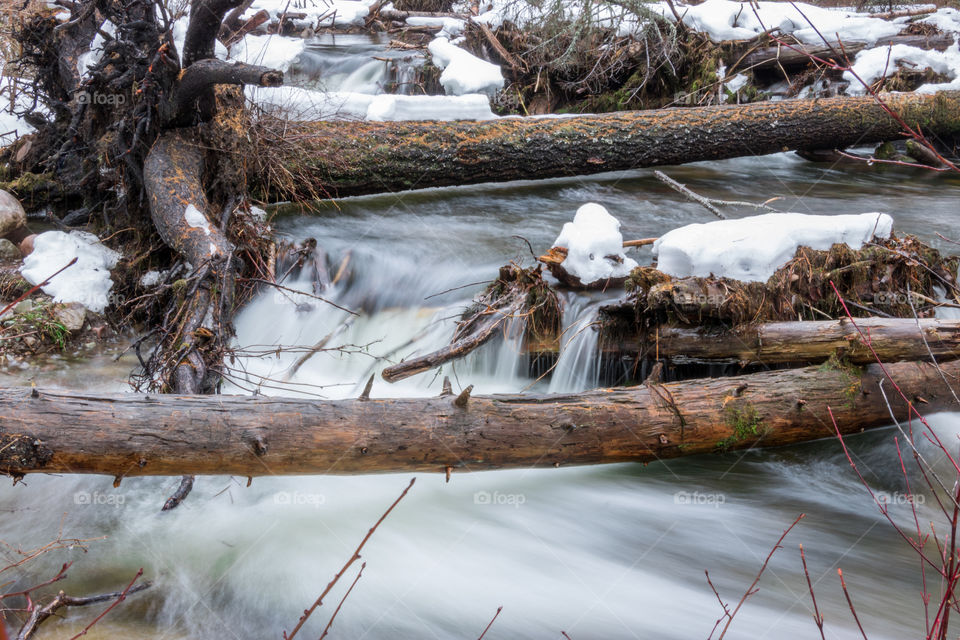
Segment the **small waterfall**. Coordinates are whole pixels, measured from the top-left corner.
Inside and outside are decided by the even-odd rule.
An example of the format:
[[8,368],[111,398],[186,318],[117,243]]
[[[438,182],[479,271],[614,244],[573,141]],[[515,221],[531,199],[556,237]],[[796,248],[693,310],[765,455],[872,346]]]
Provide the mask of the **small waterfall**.
[[413,55],[408,51],[398,51],[387,48],[390,39],[374,35],[348,34],[344,35],[320,34],[307,43],[303,52],[288,70],[289,83],[307,88],[331,92],[345,92],[372,95],[387,93],[410,94],[413,88],[412,83],[416,68],[422,65],[426,59],[421,55]]
[[548,389],[550,393],[560,393],[581,391],[598,386],[600,373],[599,340],[599,333],[594,326],[600,307],[609,300],[583,302],[584,295],[568,296],[564,302],[563,323],[564,332],[561,338],[560,350]]

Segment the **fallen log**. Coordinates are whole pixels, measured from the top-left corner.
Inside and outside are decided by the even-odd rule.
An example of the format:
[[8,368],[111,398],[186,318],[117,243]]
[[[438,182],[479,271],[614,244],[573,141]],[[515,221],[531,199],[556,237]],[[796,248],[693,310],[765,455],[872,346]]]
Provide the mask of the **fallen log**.
[[[850,320],[826,321],[776,322],[725,331],[717,328],[659,327],[655,335],[625,337],[607,341],[601,333],[601,347],[621,353],[630,352],[638,356],[654,357],[654,351],[662,358],[701,361],[723,360],[752,364],[819,363],[838,356],[853,364],[869,364],[875,360],[871,347],[884,362],[923,360],[935,355],[938,360],[960,359],[960,321],[937,319],[859,318],[857,324],[869,339],[869,347]],[[542,352],[546,346],[542,343],[536,346]]]
[[758,49],[744,56],[737,62],[736,67],[730,69],[730,73],[739,70],[761,70],[781,67],[790,68],[807,65],[813,62],[811,55],[825,60],[836,59],[844,53],[852,60],[856,53],[868,47],[902,45],[929,50],[944,51],[953,44],[954,38],[952,34],[933,34],[929,35],[901,35],[890,37],[874,45],[863,43],[842,43],[833,40],[829,45],[823,43],[811,44],[797,44],[792,47],[774,46]]
[[[76,394],[50,389],[0,389],[0,470],[15,476],[33,472],[110,474],[116,476],[203,474],[269,475],[292,474],[347,474],[376,472],[474,470],[656,460],[709,452],[788,444],[832,436],[834,428],[827,410],[831,408],[842,434],[890,424],[891,413],[899,419],[907,418],[908,404],[891,392],[890,408],[876,388],[883,375],[877,364],[862,369],[844,366],[812,367],[649,386],[598,390],[568,395],[499,395],[470,397],[466,390],[457,397],[320,401],[282,398],[145,394]],[[948,407],[954,400],[945,380],[957,381],[960,363],[954,360],[937,369],[925,363],[889,363],[886,368],[910,402],[923,402],[926,413]]]
[[[336,121],[293,122],[278,126],[269,115],[252,124],[254,148],[249,155],[248,183],[265,199],[309,200],[321,194],[344,196],[442,186],[569,176],[773,153],[794,149],[830,149],[904,138],[903,127],[872,97],[847,97],[688,108],[675,108],[559,118],[509,118],[480,122],[351,122],[349,128]],[[960,91],[932,95],[882,94],[883,100],[909,124],[931,137],[960,134]],[[277,183],[277,175],[285,175],[289,178]]]

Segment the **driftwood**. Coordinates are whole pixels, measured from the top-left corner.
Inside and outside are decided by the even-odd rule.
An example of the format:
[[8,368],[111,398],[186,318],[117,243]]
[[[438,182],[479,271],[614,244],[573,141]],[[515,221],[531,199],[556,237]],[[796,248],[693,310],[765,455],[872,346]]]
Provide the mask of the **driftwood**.
[[[559,118],[507,118],[484,122],[351,122],[349,128],[336,121],[300,122],[256,128],[256,148],[250,155],[248,175],[251,186],[260,193],[294,201],[312,199],[319,193],[343,196],[441,186],[569,176],[779,152],[794,149],[830,149],[904,138],[903,128],[874,98],[845,97],[688,108],[675,108]],[[910,125],[930,136],[947,136],[960,133],[960,91],[933,95],[883,94],[883,100]],[[279,189],[271,180],[279,168],[299,178]]]
[[[929,359],[931,354],[941,361],[960,358],[960,321],[935,319],[861,318],[856,321],[869,339],[869,346],[860,336],[857,330],[849,320],[827,321],[775,322],[726,331],[715,328],[659,327],[655,333],[643,338],[636,336],[623,336],[608,339],[601,335],[600,342],[604,350],[640,356],[666,358],[676,361],[735,361],[746,364],[818,363],[837,356],[856,365],[869,364],[875,360],[871,347],[883,361],[891,362]],[[540,342],[536,349],[541,353],[549,350],[550,346]]]
[[[792,47],[776,46],[761,48],[749,53],[742,57],[734,70],[758,70],[782,67],[786,68],[804,66],[812,62],[811,55],[826,60],[833,59],[841,63],[844,52],[852,60],[854,55],[868,46],[864,43],[841,43],[834,41],[828,45],[823,43],[813,44],[797,44]],[[930,50],[944,51],[955,41],[951,34],[933,34],[931,35],[899,35],[888,38],[870,47],[882,45],[896,45],[900,44]]]
[[[0,389],[0,470],[16,475],[36,472],[109,474],[118,477],[143,475],[232,474],[246,476],[296,474],[353,474],[378,472],[472,470],[656,460],[717,451],[787,444],[832,436],[834,428],[827,410],[831,408],[841,433],[854,433],[907,417],[908,405],[887,386],[890,408],[876,386],[884,376],[877,364],[861,369],[842,366],[813,367],[640,387],[605,389],[570,395],[517,395],[469,396],[468,389],[456,397],[325,401],[256,397],[119,394],[78,394],[46,389]],[[907,399],[929,412],[952,406],[953,398],[945,380],[957,381],[960,361],[943,363],[941,370],[924,363],[894,363],[885,366]]]

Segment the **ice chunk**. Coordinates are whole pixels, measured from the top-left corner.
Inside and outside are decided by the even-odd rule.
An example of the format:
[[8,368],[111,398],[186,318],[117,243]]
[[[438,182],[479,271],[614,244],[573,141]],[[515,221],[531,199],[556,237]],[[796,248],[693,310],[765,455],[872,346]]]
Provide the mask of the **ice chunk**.
[[113,285],[110,272],[120,258],[120,254],[102,245],[96,236],[87,232],[73,231],[67,233],[60,231],[50,231],[39,234],[34,240],[34,250],[25,258],[20,270],[24,278],[33,285],[39,284],[65,266],[76,256],[77,262],[50,280],[49,284],[42,287],[43,292],[53,297],[55,302],[76,302],[95,312],[101,312],[109,303],[108,294]]
[[666,233],[653,244],[653,253],[658,259],[658,270],[677,277],[716,275],[744,281],[766,281],[779,268],[793,258],[798,247],[805,246],[818,250],[826,250],[836,243],[844,243],[857,250],[874,237],[888,238],[892,230],[893,219],[885,213],[868,213],[853,215],[822,216],[793,213],[772,213],[740,219],[688,225]]
[[452,44],[445,38],[439,37],[430,42],[428,47],[435,65],[443,70],[439,81],[448,95],[461,95],[475,93],[493,94],[504,86],[504,80],[499,66],[483,60]]
[[[567,256],[561,265],[566,272],[577,277],[585,285],[605,279],[626,277],[637,264],[634,260],[624,256],[622,235],[620,231],[620,222],[601,205],[594,203],[586,203],[578,209],[573,221],[564,225],[553,246],[568,248]],[[620,261],[609,260],[606,256],[616,256]]]

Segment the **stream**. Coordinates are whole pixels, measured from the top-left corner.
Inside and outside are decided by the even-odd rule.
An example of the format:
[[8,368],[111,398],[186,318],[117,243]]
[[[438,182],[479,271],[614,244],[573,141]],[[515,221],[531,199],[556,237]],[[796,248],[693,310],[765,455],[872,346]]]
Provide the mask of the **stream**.
[[[545,637],[670,638],[706,637],[721,612],[703,574],[706,569],[726,602],[737,602],[782,531],[801,513],[807,514],[780,550],[726,637],[810,637],[816,633],[796,544],[803,543],[829,638],[859,637],[835,576],[840,566],[870,638],[910,638],[922,631],[919,561],[878,512],[834,440],[788,447],[675,460],[665,463],[472,473],[421,475],[412,491],[373,537],[363,553],[368,568],[333,625],[334,636],[353,638],[477,637],[501,604],[504,608],[487,638]],[[241,478],[200,478],[191,497],[175,511],[161,515],[158,507],[177,484],[174,478],[125,479],[118,490],[107,477],[28,477],[24,485],[0,490],[0,540],[27,548],[57,537],[108,537],[80,549],[47,554],[31,565],[30,579],[50,575],[68,558],[76,563],[61,586],[70,593],[106,592],[126,583],[141,566],[156,585],[109,615],[88,637],[165,638],[278,638],[312,602],[411,476],[257,477],[248,489]],[[285,394],[354,397],[383,354],[392,361],[443,345],[465,303],[509,260],[531,260],[523,236],[537,249],[545,248],[583,202],[598,201],[622,221],[625,237],[648,237],[685,223],[709,220],[709,214],[670,191],[645,171],[585,178],[423,191],[406,194],[347,199],[316,217],[282,217],[276,226],[290,239],[317,238],[335,266],[350,252],[350,274],[324,295],[363,314],[332,341],[358,348],[316,354],[290,378]],[[666,172],[706,195],[760,201],[779,195],[782,209],[821,213],[892,212],[898,227],[946,249],[935,233],[951,234],[957,179],[885,168],[825,169],[786,155],[675,167]],[[449,371],[456,389],[474,383],[477,393],[523,390],[576,391],[595,385],[589,328],[571,337],[552,377],[536,382],[522,369],[510,339],[490,343]],[[237,344],[252,353],[282,345],[312,345],[341,324],[347,314],[330,306],[269,291],[250,303],[237,318]],[[86,390],[122,389],[133,362],[103,359],[62,361],[3,379],[3,385],[37,383]],[[891,430],[879,430],[849,440],[874,490],[903,492]],[[300,354],[238,359],[235,391],[254,385],[269,394]],[[390,386],[378,378],[372,396],[430,395],[439,392],[440,379],[428,372]],[[46,625],[40,638],[62,638],[90,620],[85,611],[71,610],[64,623]],[[345,578],[306,628],[315,638],[350,581]],[[597,300],[565,306],[564,326],[589,320]],[[934,416],[935,428],[952,439],[960,429],[956,413]],[[649,249],[632,250],[641,263],[649,259]]]
[[[333,625],[331,638],[477,638],[501,604],[504,608],[485,638],[638,638],[707,638],[722,611],[704,576],[705,569],[725,602],[735,606],[781,533],[802,513],[806,515],[771,561],[757,591],[737,615],[727,638],[816,637],[817,631],[797,545],[802,542],[828,638],[860,638],[836,577],[839,566],[870,639],[918,637],[923,633],[920,562],[880,514],[833,439],[793,446],[674,460],[664,463],[489,472],[419,475],[415,486],[369,541],[362,555],[367,567]],[[141,566],[154,586],[111,612],[86,638],[217,639],[277,639],[315,599],[412,476],[401,474],[372,476],[261,477],[246,488],[246,478],[200,477],[188,501],[169,514],[158,511],[177,478],[133,478],[113,489],[111,477],[29,476],[20,486],[0,488],[0,541],[30,549],[62,536],[102,539],[43,555],[18,579],[23,586],[50,578],[65,561],[75,562],[59,588],[77,596],[121,589]],[[701,206],[687,202],[644,170],[570,179],[438,189],[343,200],[311,217],[281,216],[275,226],[289,239],[316,238],[335,269],[347,259],[345,276],[322,295],[362,314],[358,318],[308,297],[266,290],[237,316],[237,345],[246,355],[233,362],[228,392],[338,397],[356,397],[368,377],[389,363],[445,345],[464,306],[511,259],[531,264],[530,249],[544,251],[582,203],[599,202],[621,221],[625,239],[655,236],[677,226],[713,219]],[[708,197],[760,202],[776,196],[780,210],[824,214],[889,212],[898,231],[914,233],[941,249],[952,250],[936,233],[954,236],[960,178],[902,168],[813,165],[789,154],[665,168],[667,174]],[[600,303],[615,292],[564,300],[565,345],[554,373],[539,380],[526,371],[517,352],[517,327],[454,366],[443,367],[457,390],[473,383],[474,393],[578,391],[596,386],[599,372],[590,321]],[[3,385],[39,384],[86,391],[123,390],[135,362],[129,355],[116,362],[107,355],[85,360],[58,358],[0,377]],[[895,497],[904,492],[891,429],[881,429],[848,440],[871,487]],[[347,63],[340,65],[336,85],[375,93],[383,83],[406,80],[382,75],[382,66]],[[376,377],[372,396],[425,396],[439,393],[442,377],[428,372],[391,385]],[[79,631],[101,610],[69,610],[64,620],[45,623],[37,638],[66,638]],[[299,637],[317,637],[353,578],[352,571],[339,583]],[[334,64],[321,41],[294,68],[305,83]],[[332,334],[328,347],[291,372],[302,351],[276,354],[278,346],[312,346]],[[930,422],[951,443],[960,431],[960,413],[941,413]],[[894,518],[908,523],[909,510],[894,503]],[[647,247],[631,253],[642,265],[651,258]],[[356,37],[348,43],[367,52],[368,43]],[[306,277],[286,283],[306,291]],[[920,519],[936,517],[924,503]]]

